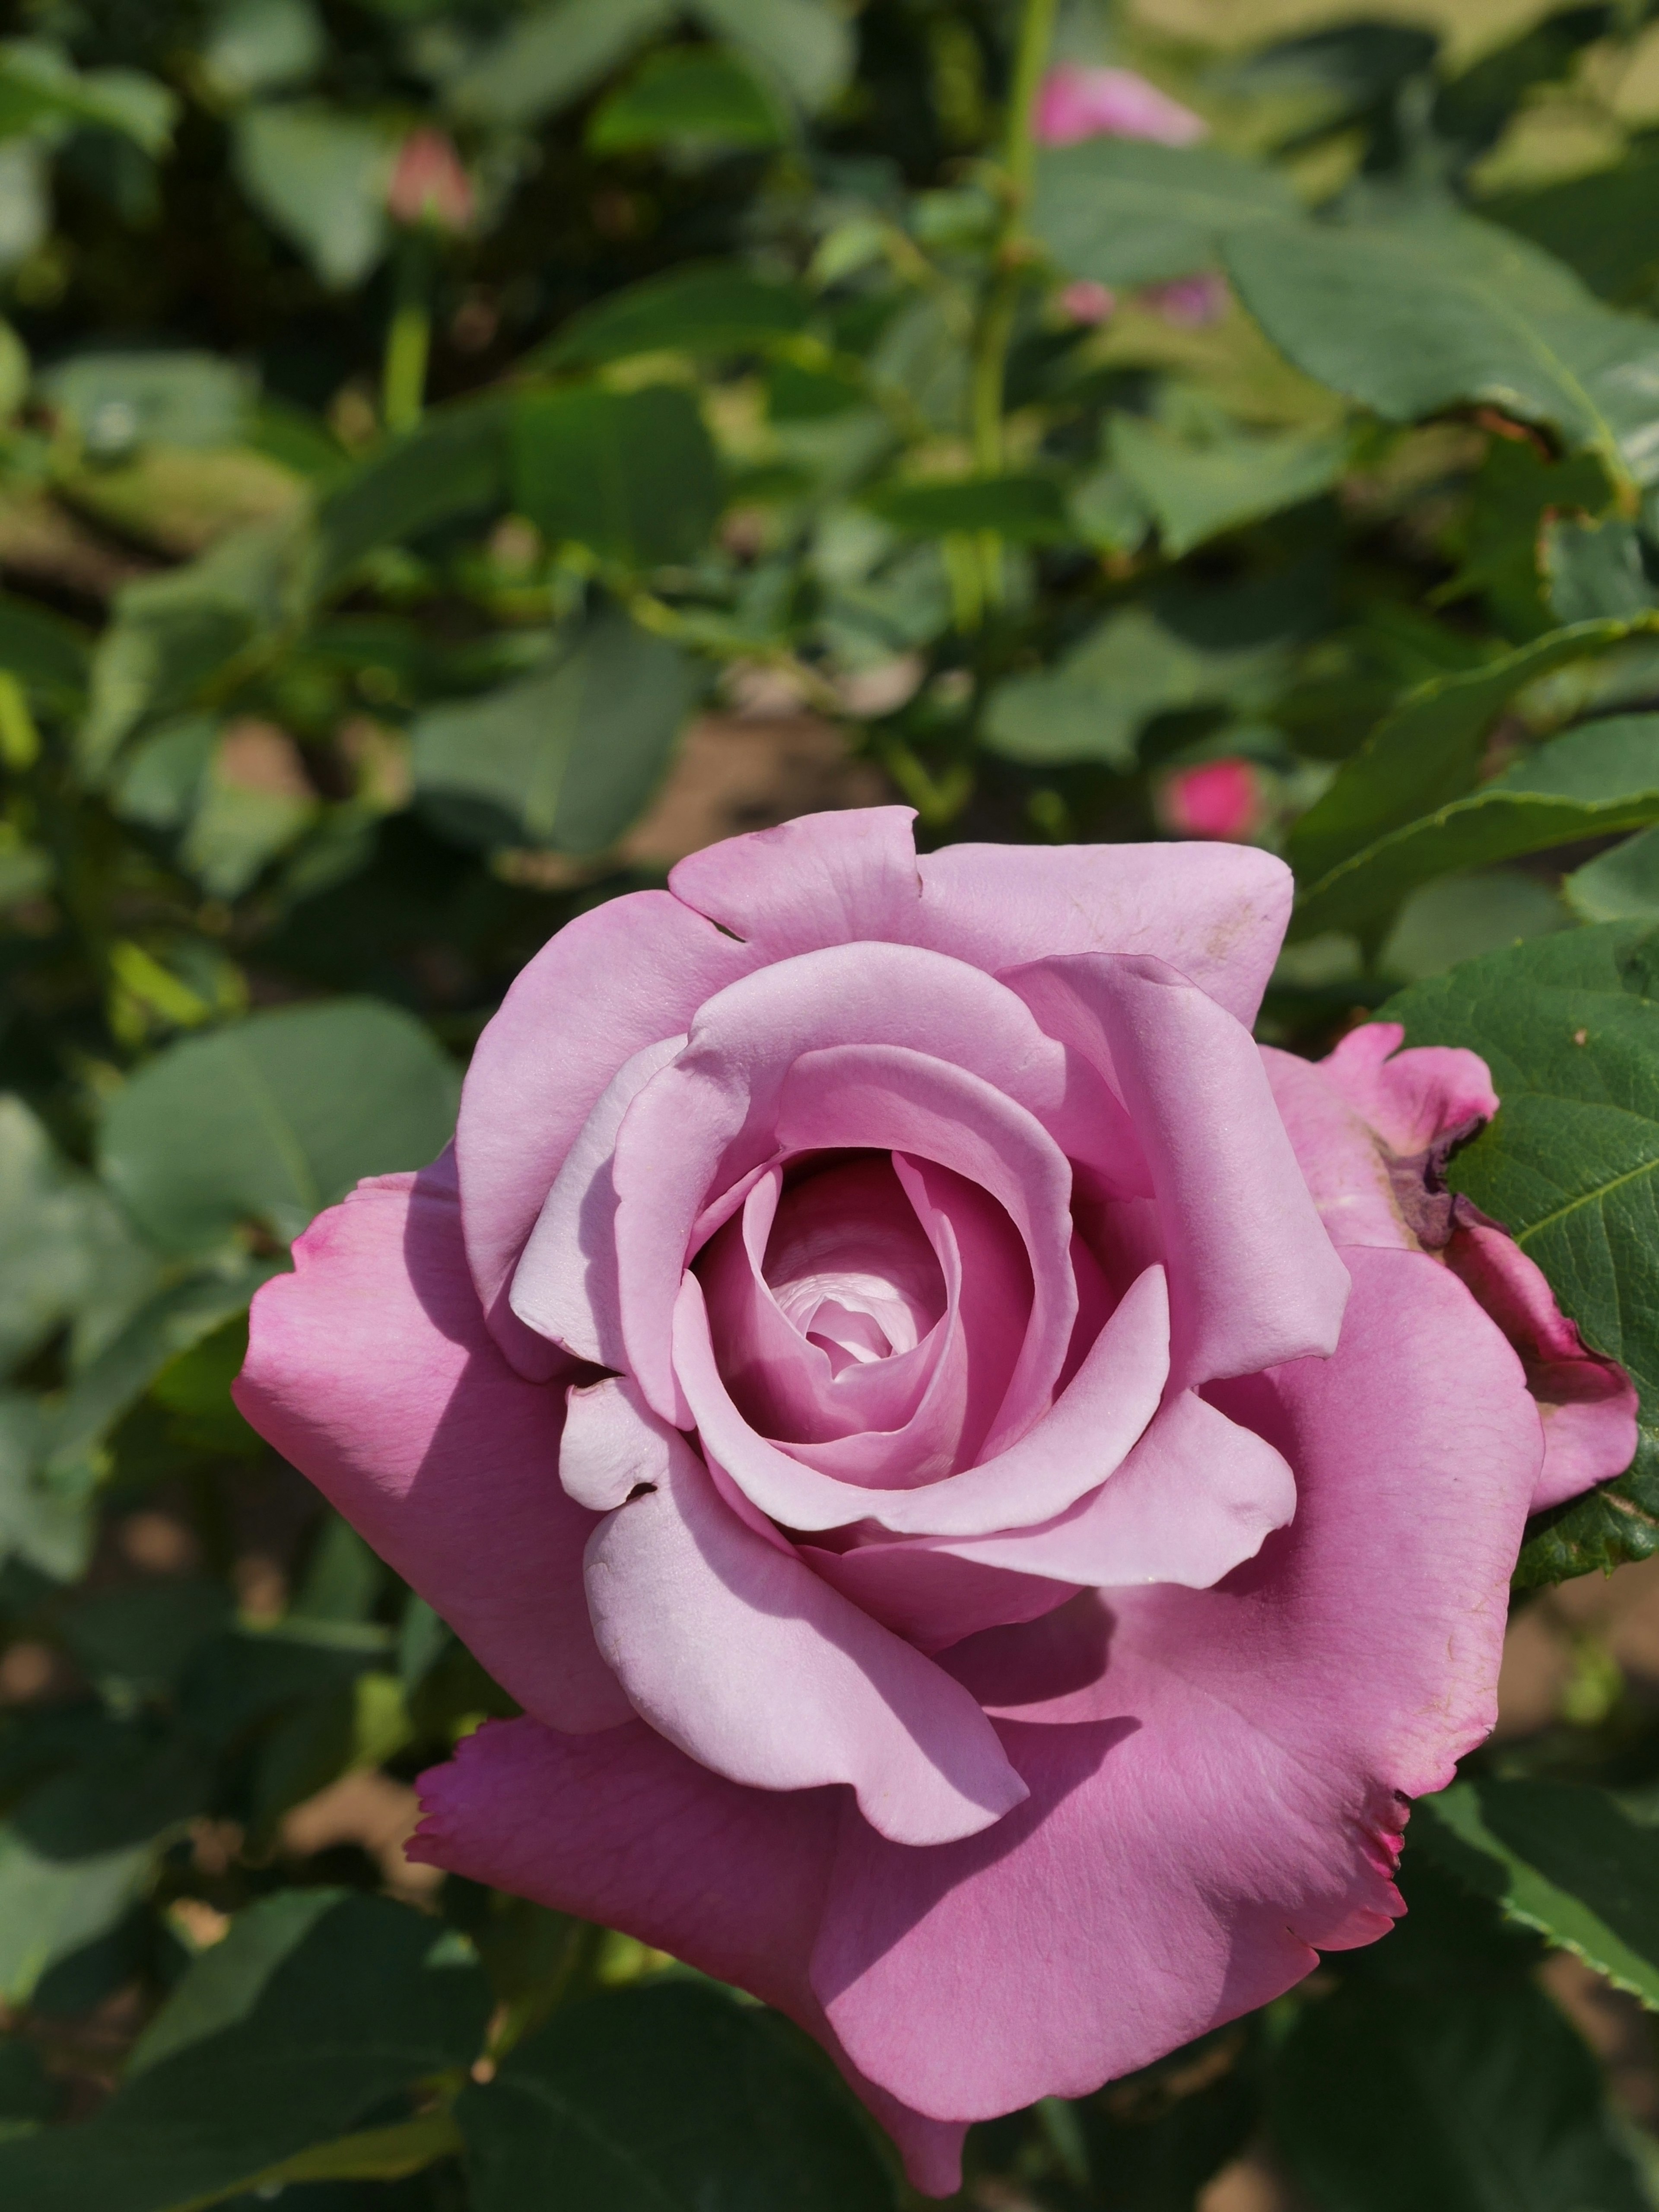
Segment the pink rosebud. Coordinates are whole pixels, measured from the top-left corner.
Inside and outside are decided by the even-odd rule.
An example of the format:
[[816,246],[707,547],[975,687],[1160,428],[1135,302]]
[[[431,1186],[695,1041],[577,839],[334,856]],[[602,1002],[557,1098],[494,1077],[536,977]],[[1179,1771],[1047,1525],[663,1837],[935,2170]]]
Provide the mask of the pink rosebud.
[[1078,280],[1066,285],[1060,294],[1058,304],[1069,320],[1077,325],[1092,326],[1106,323],[1116,308],[1116,296],[1109,288],[1092,280]]
[[[474,1732],[421,1784],[425,1818],[406,1855],[613,1928],[777,2006],[820,2041],[900,2144],[918,2190],[950,2196],[969,2123],[1116,2079],[1291,1988],[1330,1950],[1374,1941],[1403,1908],[1390,1877],[1411,1799],[1443,1788],[1492,1725],[1509,1578],[1528,1510],[1622,1471],[1637,1443],[1630,1378],[1582,1345],[1530,1261],[1438,1185],[1445,1151],[1498,1106],[1484,1064],[1373,1024],[1317,1066],[1251,1036],[1291,904],[1290,870],[1243,844],[960,845],[920,855],[901,806],[809,815],[682,859],[667,884],[586,910],[535,954],[477,1045],[452,1146],[427,1170],[374,1176],[313,1221],[253,1303],[240,1409],[449,1624],[523,1711]],[[1244,772],[1237,760],[1188,772],[1187,792]]]
[[1226,313],[1229,293],[1224,279],[1214,273],[1204,273],[1146,289],[1142,298],[1164,321],[1177,327],[1195,328],[1214,324]]
[[1152,141],[1169,145],[1185,146],[1207,136],[1207,125],[1199,115],[1174,100],[1133,70],[1061,63],[1048,71],[1039,93],[1034,118],[1034,133],[1039,145],[1059,148],[1102,135]]
[[472,185],[451,139],[444,132],[424,127],[411,132],[400,148],[386,191],[386,205],[395,222],[410,227],[425,223],[453,234],[470,229],[477,210]]
[[1174,773],[1164,787],[1160,807],[1169,827],[1184,836],[1231,841],[1247,839],[1260,824],[1264,810],[1257,775],[1249,761],[1231,757]]

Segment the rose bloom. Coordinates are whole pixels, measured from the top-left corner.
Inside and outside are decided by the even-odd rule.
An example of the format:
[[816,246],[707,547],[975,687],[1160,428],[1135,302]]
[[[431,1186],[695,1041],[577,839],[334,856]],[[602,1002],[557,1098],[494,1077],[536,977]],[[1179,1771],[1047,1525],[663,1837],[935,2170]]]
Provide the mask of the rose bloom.
[[1202,118],[1131,70],[1060,63],[1048,70],[1040,88],[1033,116],[1033,135],[1039,145],[1059,148],[1103,135],[1184,146],[1206,137],[1208,127]]
[[522,1705],[428,1776],[414,1856],[623,1929],[775,2005],[817,2037],[900,2143],[920,2189],[952,2189],[965,2123],[1118,2076],[1288,1989],[1328,1949],[1369,1943],[1402,1908],[1390,1877],[1411,1796],[1439,1789],[1491,1726],[1509,1578],[1528,1511],[1622,1468],[1634,1450],[1634,1395],[1621,1370],[1589,1353],[1513,1242],[1439,1187],[1445,1150],[1496,1109],[1484,1065],[1464,1050],[1399,1051],[1396,1028],[1361,1028],[1318,1066],[1255,1045],[1249,1030],[1289,913],[1289,872],[1265,852],[1218,844],[951,848],[918,859],[905,809],[810,817],[692,855],[669,880],[575,919],[523,971],[476,1049],[453,1150],[426,1172],[374,1178],[316,1222],[255,1303],[240,1408],[434,1607]]
[[1160,795],[1159,811],[1170,828],[1183,836],[1235,841],[1249,836],[1261,824],[1265,811],[1261,789],[1252,763],[1240,757],[1230,757],[1175,771],[1166,779]]
[[411,132],[400,147],[386,190],[386,207],[395,221],[408,227],[428,222],[441,230],[459,234],[471,228],[477,210],[473,187],[452,140],[442,131],[424,126]]

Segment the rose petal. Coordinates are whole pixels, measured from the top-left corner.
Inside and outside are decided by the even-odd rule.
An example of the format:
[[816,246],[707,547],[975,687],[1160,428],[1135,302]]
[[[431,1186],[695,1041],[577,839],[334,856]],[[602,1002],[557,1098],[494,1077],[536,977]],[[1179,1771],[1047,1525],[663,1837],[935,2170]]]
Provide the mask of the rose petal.
[[950,1169],[989,1193],[1018,1228],[1031,1266],[1032,1292],[1024,1339],[1005,1401],[982,1449],[988,1455],[1015,1438],[1049,1402],[1070,1344],[1079,1303],[1071,1267],[1071,1175],[1068,1163],[1038,1121],[995,1085],[960,1067],[904,1047],[855,1045],[807,1052],[791,1067],[780,1096],[775,1126],[780,1145],[794,1152],[845,1145],[903,1152]]
[[605,1514],[626,1503],[636,1487],[658,1486],[666,1479],[668,1435],[650,1414],[630,1377],[611,1375],[591,1384],[570,1387],[559,1457],[559,1479],[567,1495],[590,1511]]
[[1276,1105],[1326,1231],[1338,1248],[1358,1243],[1383,1249],[1414,1249],[1417,1242],[1406,1223],[1386,1165],[1370,1127],[1341,1092],[1328,1083],[1323,1067],[1275,1048],[1261,1048],[1261,1056]]
[[1405,1031],[1398,1023],[1371,1023],[1352,1030],[1319,1066],[1322,1076],[1397,1155],[1406,1158],[1426,1151],[1439,1140],[1494,1116],[1499,1103],[1485,1062],[1471,1050],[1451,1048],[1419,1048],[1398,1053]]
[[924,857],[919,863],[924,890],[917,939],[998,974],[1053,956],[1095,953],[1153,955],[1172,966],[1247,1025],[1255,1019],[1288,921],[1294,881],[1284,862],[1261,849],[1207,842],[1060,848],[957,844]]
[[599,1647],[642,1717],[702,1765],[754,1788],[786,1790],[850,1783],[865,1817],[896,1842],[922,1846],[959,1838],[992,1824],[1024,1796],[975,1701],[929,1662],[742,1524],[720,1501],[706,1470],[678,1433],[664,1431],[667,1462],[658,1487],[611,1514],[589,1540],[586,1568],[589,1605]]
[[680,860],[668,876],[671,893],[743,940],[769,963],[819,948],[860,940],[915,941],[914,919],[921,897],[909,807],[888,806],[805,816],[772,828],[725,840]]
[[595,1522],[562,1492],[556,1477],[563,1394],[520,1378],[488,1334],[465,1261],[453,1178],[447,1158],[431,1170],[371,1181],[316,1220],[295,1246],[295,1273],[272,1279],[253,1302],[248,1358],[233,1393],[246,1419],[320,1490],[383,1558],[436,1609],[507,1691],[538,1717],[570,1730],[608,1729],[629,1718],[631,1708],[594,1645],[581,1587],[581,1552]]
[[[1226,1389],[1226,1410],[1256,1425],[1297,1470],[1296,1522],[1215,1589],[1121,1592],[1107,1661],[1000,1730],[1033,1797],[987,1835],[921,1854],[893,1850],[856,1818],[845,1821],[812,1979],[855,2062],[920,2111],[990,2116],[1048,2094],[1079,2095],[1280,1994],[1316,1964],[1316,1950],[1370,1941],[1401,1908],[1389,1877],[1407,1796],[1437,1790],[1491,1727],[1510,1573],[1542,1448],[1515,1354],[1445,1271],[1421,1254],[1353,1250],[1354,1291],[1338,1352]],[[948,1664],[986,1704],[1022,1695],[1021,1653],[1050,1654],[1072,1607],[1024,1630],[1000,1630],[958,1647]]]
[[1160,1409],[1139,1442],[1101,1488],[1054,1521],[1032,1528],[933,1544],[960,1559],[1039,1576],[1053,1576],[1071,1588],[1170,1583],[1206,1589],[1258,1552],[1268,1534],[1292,1520],[1297,1488],[1290,1466],[1271,1445],[1190,1392],[1178,1392]]
[[1052,1002],[1068,1021],[1080,1011],[1095,1019],[1113,1082],[1136,1125],[1157,1192],[1170,1289],[1173,1332],[1172,1380],[1182,1389],[1335,1347],[1348,1286],[1346,1273],[1320,1220],[1276,1108],[1258,1050],[1246,1029],[1191,982],[1157,959],[1095,957],[1042,960],[1007,977],[1042,1019]]
[[902,2148],[912,2182],[925,2192],[945,2196],[958,2186],[962,2125],[925,2119],[857,2074],[807,1984],[805,1966],[820,1913],[840,1793],[746,1790],[693,1763],[641,1722],[592,1738],[558,1734],[529,1720],[489,1723],[463,1741],[452,1761],[420,1777],[424,1819],[406,1855],[631,1935],[721,1981],[744,1988],[783,2012],[818,2040]]
[[860,1608],[925,1651],[936,1653],[988,1628],[1031,1621],[1066,1602],[1078,1586],[952,1556],[952,1550],[921,1539],[866,1544],[841,1553],[803,1543],[796,1548],[804,1563]]
[[660,1415],[684,1427],[691,1421],[676,1391],[668,1354],[672,1319],[694,1226],[713,1197],[778,1152],[777,1105],[792,1066],[804,1053],[845,1045],[897,1045],[964,1069],[1033,1115],[1065,1098],[1066,1060],[1013,993],[963,963],[908,946],[863,945],[812,952],[763,970],[708,1001],[692,1024],[689,1047],[641,1091],[623,1120],[614,1157],[620,1296],[629,1367]]
[[757,957],[665,892],[647,891],[611,900],[568,923],[520,972],[475,1048],[462,1097],[456,1141],[468,1258],[492,1331],[525,1371],[541,1376],[559,1364],[511,1312],[506,1292],[520,1254],[563,1160],[613,1075],[636,1051],[685,1030],[697,1006],[755,966]]
[[754,1433],[732,1404],[713,1359],[697,1278],[688,1274],[676,1325],[675,1355],[706,1450],[756,1504],[793,1529],[827,1529],[866,1518],[896,1534],[975,1535],[1049,1519],[1095,1488],[1120,1464],[1157,1409],[1168,1368],[1168,1302],[1163,1271],[1149,1268],[1126,1295],[1073,1381],[1046,1419],[1007,1451],[957,1475],[922,1487],[889,1492],[836,1482]]
[[675,1060],[687,1039],[682,1036],[662,1040],[632,1055],[611,1079],[562,1161],[510,1281],[511,1310],[530,1328],[584,1362],[619,1369],[625,1364],[619,1311],[614,1226],[617,1201],[610,1169],[617,1132],[629,1107],[651,1078]]
[[1638,1442],[1638,1392],[1621,1365],[1586,1348],[1577,1326],[1561,1313],[1542,1272],[1504,1231],[1480,1220],[1460,1219],[1443,1257],[1516,1351],[1542,1418],[1546,1453],[1530,1509],[1539,1512],[1626,1471],[1634,1457]]

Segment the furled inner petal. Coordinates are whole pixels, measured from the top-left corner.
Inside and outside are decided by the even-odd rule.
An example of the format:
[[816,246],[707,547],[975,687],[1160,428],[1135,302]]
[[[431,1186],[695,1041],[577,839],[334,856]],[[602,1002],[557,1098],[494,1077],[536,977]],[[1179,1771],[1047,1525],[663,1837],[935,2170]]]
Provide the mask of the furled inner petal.
[[726,1383],[747,1418],[764,1434],[793,1443],[850,1437],[870,1429],[894,1431],[911,1420],[937,1367],[942,1340],[937,1332],[949,1304],[942,1265],[886,1156],[808,1163],[805,1179],[787,1186],[780,1167],[769,1169],[750,1190],[739,1216],[718,1232],[697,1262],[708,1299],[710,1326]]

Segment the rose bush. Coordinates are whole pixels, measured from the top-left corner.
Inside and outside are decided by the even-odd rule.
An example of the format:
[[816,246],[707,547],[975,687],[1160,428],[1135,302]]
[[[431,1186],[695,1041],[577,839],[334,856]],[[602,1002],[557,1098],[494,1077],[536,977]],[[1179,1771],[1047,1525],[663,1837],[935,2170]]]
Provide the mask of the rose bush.
[[427,1782],[416,1856],[621,1928],[775,2004],[817,2036],[900,2142],[919,2186],[949,2191],[965,2123],[1115,2076],[1286,1989],[1328,1948],[1369,1942],[1401,1908],[1390,1878],[1410,1796],[1438,1788],[1491,1724],[1509,1574],[1528,1510],[1622,1469],[1634,1448],[1634,1396],[1621,1370],[1587,1352],[1525,1256],[1439,1183],[1448,1148],[1496,1109],[1480,1060],[1361,1029],[1320,1066],[1256,1047],[1249,1030],[1290,908],[1289,872],[1270,854],[1227,845],[953,848],[918,860],[902,809],[806,818],[695,854],[669,882],[581,915],[525,969],[477,1048],[453,1152],[426,1173],[374,1180],[315,1223],[255,1305],[241,1409],[447,1619],[526,1710],[477,1732]]

